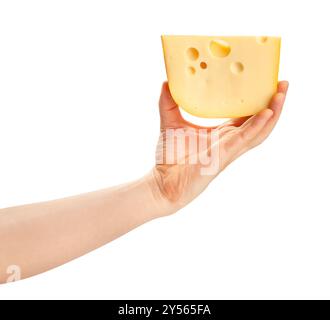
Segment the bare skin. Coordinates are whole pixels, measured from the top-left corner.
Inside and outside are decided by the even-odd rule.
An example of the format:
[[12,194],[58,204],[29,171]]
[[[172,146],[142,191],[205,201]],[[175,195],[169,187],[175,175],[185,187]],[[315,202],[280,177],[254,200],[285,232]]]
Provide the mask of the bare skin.
[[[160,189],[164,197],[174,204],[176,208],[183,207],[201,193],[214,178],[232,162],[242,154],[262,143],[269,135],[275,126],[280,116],[288,89],[288,82],[284,81],[279,83],[277,92],[269,103],[269,107],[254,116],[233,119],[217,127],[211,128],[197,126],[186,121],[182,116],[178,107],[171,96],[167,83],[163,84],[160,100],[161,133],[171,128],[181,129],[185,131],[194,130],[197,136],[199,135],[198,129],[205,129],[201,134],[212,129],[218,132],[218,140],[211,146],[209,145],[198,152],[210,152],[218,147],[220,158],[220,165],[214,173],[209,175],[200,175],[201,165],[177,164],[164,164],[156,165],[154,172]],[[188,151],[183,155],[189,164],[189,157],[196,156]],[[163,143],[158,148],[166,148]]]
[[[218,149],[220,157],[219,165],[212,174],[201,174],[201,164],[157,163],[152,171],[140,179],[127,184],[59,200],[8,208],[0,210],[0,283],[26,278],[49,270],[87,253],[111,241],[150,220],[174,213],[198,196],[216,176],[240,155],[263,142],[271,132],[279,119],[289,84],[284,81],[279,83],[277,92],[269,103],[269,107],[258,114],[251,117],[234,119],[214,129],[217,133],[217,139],[197,152],[208,153]],[[207,135],[212,129],[199,127],[184,120],[170,94],[167,83],[164,83],[160,99],[161,137],[168,128],[181,129],[185,132],[194,129],[206,129]],[[194,155],[183,149],[182,156],[188,160]],[[166,149],[163,138],[157,148]],[[197,135],[206,133],[195,131]]]

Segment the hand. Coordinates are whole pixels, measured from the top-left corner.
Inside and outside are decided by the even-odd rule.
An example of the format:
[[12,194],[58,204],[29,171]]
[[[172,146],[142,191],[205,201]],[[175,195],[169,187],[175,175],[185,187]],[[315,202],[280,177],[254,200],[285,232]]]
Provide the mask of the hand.
[[[268,137],[279,119],[288,89],[288,82],[283,81],[278,84],[277,92],[270,101],[268,108],[253,116],[233,119],[217,127],[201,127],[188,122],[183,118],[177,105],[171,96],[167,83],[163,84],[159,103],[161,126],[161,133],[156,154],[157,162],[153,172],[159,196],[173,209],[169,212],[174,212],[188,203],[198,196],[217,175],[232,162],[242,154],[260,144]],[[189,141],[195,141],[192,148]]]
[[[284,101],[288,86],[288,82],[281,82],[278,87],[278,92],[271,101],[269,107],[258,114],[251,117],[232,120],[220,126],[212,128],[199,127],[184,120],[170,94],[167,83],[163,85],[160,101],[161,133],[157,151],[157,163],[153,171],[142,178],[126,184],[89,193],[63,199],[3,209],[0,210],[0,283],[27,277],[38,274],[67,262],[107,243],[149,220],[173,213],[192,200],[205,189],[212,179],[231,162],[246,151],[259,144],[269,135],[278,120]],[[16,274],[8,277],[7,273],[14,270]]]

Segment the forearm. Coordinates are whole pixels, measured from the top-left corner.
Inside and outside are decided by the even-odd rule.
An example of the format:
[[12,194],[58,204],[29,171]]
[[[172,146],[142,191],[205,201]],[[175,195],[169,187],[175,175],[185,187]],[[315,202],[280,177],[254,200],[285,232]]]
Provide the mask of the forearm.
[[8,276],[5,272],[9,266],[14,265],[20,267],[22,279],[45,271],[67,262],[103,245],[124,234],[136,227],[154,218],[168,214],[169,208],[158,198],[158,192],[152,173],[134,182],[115,187],[64,199],[0,210],[0,283],[5,282]]

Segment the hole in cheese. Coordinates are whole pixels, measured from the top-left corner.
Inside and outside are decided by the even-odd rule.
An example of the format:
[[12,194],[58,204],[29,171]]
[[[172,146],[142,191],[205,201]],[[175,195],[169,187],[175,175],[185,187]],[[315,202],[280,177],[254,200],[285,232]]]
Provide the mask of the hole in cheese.
[[198,59],[199,55],[199,53],[197,49],[192,47],[187,50],[187,55],[190,60],[194,61]]
[[194,67],[190,66],[189,68],[188,66],[188,72],[190,75],[194,75],[196,73],[196,69]]
[[257,42],[261,44],[263,44],[267,42],[268,38],[267,36],[259,36],[261,37],[257,37]]
[[236,75],[242,73],[244,71],[244,67],[242,63],[240,62],[235,62],[231,64],[230,68],[232,73]]
[[226,41],[220,40],[212,40],[210,44],[210,50],[213,56],[218,57],[225,57],[229,55],[231,51],[231,47],[230,46]]
[[201,69],[206,69],[207,67],[207,63],[205,62],[201,62],[200,65]]

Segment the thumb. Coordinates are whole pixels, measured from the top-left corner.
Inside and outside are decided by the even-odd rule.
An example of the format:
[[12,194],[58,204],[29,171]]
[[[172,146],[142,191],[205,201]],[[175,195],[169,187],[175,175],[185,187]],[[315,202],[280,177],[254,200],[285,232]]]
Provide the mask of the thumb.
[[178,106],[174,100],[173,99],[170,92],[169,87],[167,82],[163,82],[159,103],[159,108],[161,124],[161,128],[174,128],[182,126],[184,122],[183,118],[181,114]]

